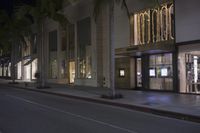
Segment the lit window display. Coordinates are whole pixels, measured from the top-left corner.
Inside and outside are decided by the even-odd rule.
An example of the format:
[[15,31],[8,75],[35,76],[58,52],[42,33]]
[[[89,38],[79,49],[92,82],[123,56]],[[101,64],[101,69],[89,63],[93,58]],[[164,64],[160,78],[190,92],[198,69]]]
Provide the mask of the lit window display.
[[22,68],[22,62],[21,61],[17,63],[17,79],[22,79],[22,74],[21,76]]
[[69,62],[69,81],[70,83],[74,83],[75,75],[75,63],[76,62],[73,61]]
[[170,4],[164,4],[157,8],[153,9],[148,9],[144,11],[137,13],[132,16],[132,19],[135,21],[131,21],[132,27],[134,27],[134,37],[133,35],[134,41],[134,45],[140,45],[158,42],[162,41],[173,40],[174,38],[174,11],[173,4],[169,3]]
[[[179,78],[181,79],[180,82],[180,92],[187,93],[200,93],[200,51],[196,50],[190,50],[186,45],[184,48],[184,46],[180,48],[180,51],[178,59],[179,59]],[[192,48],[195,49],[195,47]]]
[[11,63],[9,63],[8,68],[8,77],[11,77]]
[[31,60],[29,59],[25,60],[24,59],[24,64],[25,64],[28,63],[27,65],[24,66],[24,79],[26,80],[30,80],[31,78],[31,64],[27,62],[29,62]]
[[173,88],[173,76],[172,59],[172,55],[171,53],[169,54],[165,54],[151,55],[150,58],[150,66],[149,71],[150,83],[150,87],[151,89],[166,90],[172,90]]
[[53,60],[51,60],[50,63],[50,78],[55,79],[57,78],[57,60],[55,59]]
[[90,18],[86,18],[78,22],[77,33],[78,31],[78,51],[77,49],[78,55],[78,78],[92,78],[91,71],[92,73],[92,54],[91,37],[91,25]]
[[37,71],[38,67],[38,59],[34,59],[32,62],[32,79],[36,79],[35,75]]

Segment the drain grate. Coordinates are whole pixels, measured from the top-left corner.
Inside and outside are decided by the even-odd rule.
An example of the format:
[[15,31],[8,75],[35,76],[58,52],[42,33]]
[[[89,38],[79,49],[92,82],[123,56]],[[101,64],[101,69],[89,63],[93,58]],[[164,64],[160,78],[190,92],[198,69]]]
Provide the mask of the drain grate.
[[146,105],[151,106],[160,105],[158,103],[152,102],[144,102],[146,103],[142,103],[142,105]]

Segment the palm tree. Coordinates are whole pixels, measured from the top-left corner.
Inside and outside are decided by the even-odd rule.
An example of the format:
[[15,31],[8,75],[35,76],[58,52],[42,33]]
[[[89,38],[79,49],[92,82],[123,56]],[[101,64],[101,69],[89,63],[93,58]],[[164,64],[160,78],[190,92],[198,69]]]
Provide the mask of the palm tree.
[[21,44],[26,45],[25,39],[29,34],[30,33],[29,26],[31,22],[25,17],[19,19],[14,15],[16,14],[10,15],[9,15],[5,12],[4,11],[0,11],[0,21],[2,28],[1,26],[0,33],[0,39],[1,45],[6,51],[10,50],[9,48],[13,49],[11,51],[11,74],[12,82],[15,83],[15,72],[16,54],[16,49],[17,45],[21,43]]
[[17,10],[17,15],[20,19],[21,16],[22,18],[28,14],[33,21],[36,26],[38,30],[40,43],[40,50],[39,52],[41,59],[39,59],[39,63],[41,66],[39,70],[40,75],[39,78],[39,87],[44,88],[46,85],[45,80],[46,78],[43,70],[42,69],[45,65],[44,60],[45,62],[44,55],[44,22],[45,18],[49,18],[54,20],[55,21],[59,22],[64,29],[67,30],[67,26],[69,23],[68,19],[62,14],[62,10],[64,5],[66,5],[63,3],[71,3],[75,1],[73,0],[50,0],[52,1],[46,0],[36,0],[34,5],[27,5],[27,4],[19,6],[19,7]]

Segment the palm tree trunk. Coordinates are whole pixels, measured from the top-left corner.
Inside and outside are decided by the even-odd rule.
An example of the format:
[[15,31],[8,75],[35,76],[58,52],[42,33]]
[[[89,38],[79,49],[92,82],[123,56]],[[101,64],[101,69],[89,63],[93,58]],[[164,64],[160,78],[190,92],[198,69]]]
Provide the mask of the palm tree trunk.
[[15,57],[15,49],[16,51],[14,43],[12,43],[11,57],[11,75],[12,83],[15,83],[15,62],[16,64]]
[[42,64],[41,71],[41,78],[42,82],[40,83],[42,83],[41,86],[44,87],[45,87],[45,71],[44,73],[45,69],[42,70],[42,68],[45,68],[44,63],[45,65],[44,60],[45,62],[44,57],[44,25],[42,21],[42,34],[41,32],[42,35],[41,40],[42,38],[41,47],[41,53],[42,51],[41,56],[42,56],[41,59],[41,66]]
[[45,78],[44,74],[45,68],[44,63],[45,65],[44,60],[45,62],[44,57],[44,28],[43,19],[39,25],[40,35],[39,34],[40,39],[39,37],[40,42],[39,53],[39,59],[40,57],[39,62],[39,66],[40,64],[39,69],[39,75],[40,73],[39,80],[39,86],[37,87],[41,88],[45,87],[45,81],[44,77]]
[[109,8],[109,23],[110,27],[109,30],[109,34],[110,38],[109,36],[110,50],[110,89],[111,87],[112,95],[114,96],[116,95],[115,84],[115,55],[114,40],[114,3],[115,5],[114,0],[110,3]]

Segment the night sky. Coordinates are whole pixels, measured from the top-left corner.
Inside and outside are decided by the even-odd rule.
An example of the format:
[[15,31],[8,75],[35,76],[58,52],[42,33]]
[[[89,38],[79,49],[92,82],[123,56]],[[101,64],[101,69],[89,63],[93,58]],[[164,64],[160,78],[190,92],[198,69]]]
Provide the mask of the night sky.
[[13,3],[14,0],[0,0],[0,9],[6,10],[7,12],[11,13],[14,5],[14,1]]
[[9,13],[10,14],[14,13],[13,12],[14,7],[20,3],[23,3],[32,4],[34,0],[0,0],[0,9],[2,9]]

